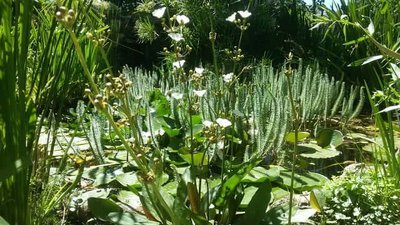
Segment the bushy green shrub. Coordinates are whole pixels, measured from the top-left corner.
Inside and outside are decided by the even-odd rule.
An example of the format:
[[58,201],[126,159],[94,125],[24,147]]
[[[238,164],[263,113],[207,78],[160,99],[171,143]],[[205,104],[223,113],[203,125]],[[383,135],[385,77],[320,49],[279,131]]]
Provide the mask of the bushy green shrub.
[[352,170],[339,177],[334,177],[323,190],[327,197],[325,205],[322,212],[319,217],[321,224],[338,224],[342,225],[355,224],[371,224],[392,225],[400,223],[400,219],[398,216],[400,213],[400,189],[391,182],[385,183],[384,180],[389,178],[381,177],[377,178],[375,173],[368,168],[364,168],[366,165],[359,164],[358,170]]

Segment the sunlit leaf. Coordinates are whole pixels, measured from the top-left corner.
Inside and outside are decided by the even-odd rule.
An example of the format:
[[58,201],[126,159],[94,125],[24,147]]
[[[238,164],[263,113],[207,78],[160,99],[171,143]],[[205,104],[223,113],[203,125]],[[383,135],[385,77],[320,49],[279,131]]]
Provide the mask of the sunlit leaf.
[[338,146],[343,143],[343,135],[340,131],[326,128],[318,130],[316,137],[317,144],[323,148],[329,146],[337,147]]
[[381,59],[383,58],[383,55],[376,55],[374,56],[368,57],[357,60],[348,65],[349,67],[358,66],[362,66]]
[[241,165],[241,166],[238,170],[233,172],[227,180],[222,184],[217,193],[217,195],[215,199],[214,200],[214,204],[215,206],[220,207],[224,205],[229,196],[231,196],[235,191],[238,185],[241,181],[254,167],[258,162],[249,162]]
[[[298,191],[311,190],[316,187],[320,187],[325,184],[328,180],[329,179],[320,174],[311,172],[307,172],[305,173],[299,174],[295,174],[293,188]],[[281,171],[281,177],[285,186],[289,188],[291,185],[291,171],[287,170],[285,171]]]
[[182,154],[180,155],[184,160],[190,164],[197,165],[195,166],[204,165],[208,165],[208,154],[206,153],[201,152],[199,153],[194,153],[193,156],[193,163],[192,160],[192,154]]
[[4,218],[0,216],[0,225],[10,225]]
[[120,214],[123,210],[114,202],[108,199],[98,198],[89,198],[88,201],[88,206],[91,213],[97,218],[107,221],[108,217],[108,214],[114,212],[120,212]]
[[367,28],[368,31],[370,35],[373,35],[375,31],[375,28],[372,20],[370,18],[370,22]]
[[314,193],[314,191],[311,191],[310,194],[310,206],[316,210],[318,211],[316,212],[321,212],[321,208],[320,204],[319,204],[317,199]]
[[[295,133],[293,132],[291,132],[287,134],[285,138],[286,141],[291,143],[295,143]],[[298,140],[299,142],[302,141],[308,137],[309,137],[310,133],[306,132],[298,132]]]
[[133,225],[131,224],[140,225],[159,225],[160,223],[148,220],[145,216],[139,214],[134,212],[112,212],[108,214],[108,216],[107,221],[111,222],[116,225]]
[[251,200],[245,212],[244,219],[243,217],[242,224],[259,224],[260,222],[263,218],[267,208],[271,200],[271,193],[272,187],[269,181],[266,181],[260,185],[258,189]]
[[333,158],[341,154],[341,152],[336,150],[332,147],[329,147],[323,148],[317,145],[313,144],[301,144],[298,146],[300,153],[301,151],[300,155],[305,158],[323,159],[332,158]]
[[400,109],[400,105],[393,105],[395,106],[391,106],[387,107],[384,109],[378,112],[379,113],[389,112],[395,110]]

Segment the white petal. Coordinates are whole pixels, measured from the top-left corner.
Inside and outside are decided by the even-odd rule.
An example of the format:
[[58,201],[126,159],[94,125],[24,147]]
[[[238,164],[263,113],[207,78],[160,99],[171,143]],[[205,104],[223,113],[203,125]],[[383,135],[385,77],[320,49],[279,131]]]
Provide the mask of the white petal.
[[204,72],[204,68],[202,68],[196,67],[195,69],[195,73],[200,74],[200,75]]
[[190,20],[187,16],[183,15],[176,15],[176,20],[178,23],[182,25],[182,24],[186,24],[190,22]]
[[165,134],[165,130],[164,130],[161,128],[159,129],[155,132],[155,135],[163,136]]
[[179,33],[169,33],[168,36],[173,40],[177,42],[182,41],[180,40],[184,40],[183,35]]
[[217,124],[222,127],[225,128],[231,126],[232,124],[229,120],[221,118],[217,118],[219,119],[216,119]]
[[178,60],[180,61],[173,62],[173,66],[175,69],[179,69],[179,68],[183,67],[183,66],[185,62],[185,60]]
[[171,97],[177,100],[181,100],[183,98],[183,94],[181,93],[177,93],[175,92],[171,94]]
[[235,11],[232,15],[227,18],[226,17],[226,21],[233,22],[235,21],[237,13]]
[[243,18],[247,18],[251,16],[252,15],[251,12],[250,13],[247,9],[246,11],[238,11],[239,15]]
[[203,125],[206,127],[208,127],[208,128],[212,126],[213,122],[206,120],[207,121],[203,121]]
[[201,97],[205,95],[206,94],[206,90],[193,90],[194,94],[199,97]]
[[152,12],[152,15],[157,18],[159,18],[159,19],[163,17],[166,9],[166,7],[162,7],[162,8],[157,9]]
[[142,131],[141,134],[143,138],[150,138],[151,137],[151,133],[150,132],[146,132]]
[[227,82],[228,83],[232,81],[233,79],[233,73],[229,73],[224,75],[223,74],[223,78],[224,82]]

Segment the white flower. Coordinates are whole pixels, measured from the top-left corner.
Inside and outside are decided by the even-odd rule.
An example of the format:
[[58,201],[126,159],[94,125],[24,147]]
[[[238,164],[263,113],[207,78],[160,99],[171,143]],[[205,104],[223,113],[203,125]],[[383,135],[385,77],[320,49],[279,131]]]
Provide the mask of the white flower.
[[343,14],[343,15],[340,16],[340,19],[343,20],[348,20],[348,15]]
[[238,11],[239,15],[243,18],[244,18],[244,19],[249,17],[253,14],[247,10],[243,11]]
[[207,121],[203,121],[203,125],[206,127],[208,127],[208,128],[212,126],[213,122],[206,120]]
[[235,11],[232,15],[227,18],[226,17],[226,21],[232,22],[233,23],[235,21],[237,13]]
[[146,138],[144,139],[149,138],[151,137],[151,133],[149,132],[142,131],[141,134],[142,138]]
[[232,81],[233,79],[233,73],[229,73],[224,75],[223,74],[223,78],[224,82],[227,82],[228,83]]
[[206,94],[206,90],[193,90],[194,94],[199,97],[201,97],[205,95]]
[[152,15],[157,18],[159,18],[159,19],[163,17],[166,9],[166,7],[162,7],[162,8],[157,9],[152,12]]
[[361,208],[355,207],[353,211],[353,216],[357,217],[361,214],[360,209]]
[[225,128],[231,126],[232,124],[229,120],[221,118],[217,118],[216,121],[219,126],[223,128]]
[[195,69],[195,73],[199,74],[200,75],[204,72],[204,68],[202,68],[196,67]]
[[161,128],[155,131],[155,133],[156,136],[163,136],[165,134],[165,130],[164,130]]
[[190,22],[190,20],[187,16],[183,15],[176,15],[176,21],[181,25],[182,25],[186,24]]
[[180,100],[183,98],[183,95],[184,94],[175,92],[171,94],[171,96],[173,99]]
[[177,42],[184,40],[184,38],[182,34],[178,33],[169,33],[168,36],[173,40]]
[[178,69],[182,67],[183,67],[183,66],[185,62],[185,60],[178,60],[180,61],[173,62],[173,67],[174,69]]

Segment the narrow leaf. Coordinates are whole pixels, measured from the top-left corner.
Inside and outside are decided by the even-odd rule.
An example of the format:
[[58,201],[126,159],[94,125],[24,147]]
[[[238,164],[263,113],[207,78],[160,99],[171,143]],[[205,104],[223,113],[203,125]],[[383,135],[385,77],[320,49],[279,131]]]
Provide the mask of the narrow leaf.
[[378,112],[379,113],[389,112],[395,110],[400,109],[400,105],[393,105],[395,106],[390,106]]
[[358,66],[362,66],[383,58],[383,55],[376,55],[374,56],[368,57],[357,60],[348,65],[348,67]]

